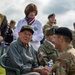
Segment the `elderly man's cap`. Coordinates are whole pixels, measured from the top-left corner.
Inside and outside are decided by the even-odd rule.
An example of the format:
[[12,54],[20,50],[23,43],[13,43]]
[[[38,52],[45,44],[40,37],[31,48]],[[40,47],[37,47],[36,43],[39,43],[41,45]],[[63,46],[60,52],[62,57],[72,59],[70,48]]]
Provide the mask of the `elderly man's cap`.
[[48,18],[48,19],[54,16],[55,18],[55,14],[53,13],[49,15]]
[[52,32],[55,34],[56,34],[68,37],[68,39],[69,37],[71,41],[72,39],[72,33],[70,29],[66,27],[61,27],[59,28],[53,28]]
[[23,30],[28,30],[33,34],[34,33],[33,28],[29,25],[26,25],[22,26],[22,27],[20,31],[21,32],[25,31]]

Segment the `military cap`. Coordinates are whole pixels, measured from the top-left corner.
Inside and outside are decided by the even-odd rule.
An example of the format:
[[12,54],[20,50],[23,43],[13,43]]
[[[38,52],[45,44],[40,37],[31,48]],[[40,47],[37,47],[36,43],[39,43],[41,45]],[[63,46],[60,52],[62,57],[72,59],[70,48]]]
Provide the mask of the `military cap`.
[[53,28],[52,31],[55,35],[56,34],[68,37],[68,39],[69,37],[71,41],[72,39],[72,33],[70,29],[66,27],[60,27],[58,28]]
[[47,28],[45,31],[45,36],[48,36],[53,35],[52,29],[51,28]]
[[53,13],[49,15],[48,18],[48,19],[54,16],[55,18],[55,14]]
[[25,31],[23,30],[28,30],[33,34],[34,33],[33,28],[29,25],[26,25],[22,26],[22,27],[20,31],[21,32]]

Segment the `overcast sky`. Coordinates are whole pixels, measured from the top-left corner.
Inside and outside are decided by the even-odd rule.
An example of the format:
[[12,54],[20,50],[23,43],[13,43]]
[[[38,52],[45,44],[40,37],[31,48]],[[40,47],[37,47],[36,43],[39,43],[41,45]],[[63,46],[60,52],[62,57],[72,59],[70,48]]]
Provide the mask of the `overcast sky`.
[[38,8],[38,15],[36,16],[36,20],[37,18],[40,22],[41,20],[42,25],[47,24],[45,23],[49,20],[47,18],[49,14],[54,13],[55,13],[57,22],[57,24],[59,27],[62,26],[69,27],[67,28],[73,29],[73,24],[75,21],[75,5],[74,7],[75,3],[75,0],[0,0],[0,13],[2,13],[7,16],[8,22],[12,19],[16,21],[17,23],[20,19],[24,18],[25,14],[24,16],[24,10],[27,4],[32,3],[36,4]]

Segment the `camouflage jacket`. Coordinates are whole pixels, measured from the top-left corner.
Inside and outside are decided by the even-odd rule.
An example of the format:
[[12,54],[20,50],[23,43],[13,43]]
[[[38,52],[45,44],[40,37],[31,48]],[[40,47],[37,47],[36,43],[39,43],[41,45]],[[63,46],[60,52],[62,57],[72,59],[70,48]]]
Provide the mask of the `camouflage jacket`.
[[75,75],[75,50],[70,44],[70,46],[66,48],[62,54],[58,57],[54,65],[53,66],[52,71],[56,73],[55,75]]
[[38,50],[40,50],[38,51],[43,53],[42,57],[43,56],[42,60],[40,61],[40,65],[44,66],[48,64],[48,60],[49,62],[51,58],[52,59],[54,63],[55,61],[58,56],[58,52],[57,51],[53,46],[53,45],[46,40],[45,40],[43,44],[40,46]]
[[55,27],[59,27],[55,24],[51,24],[50,22],[47,22],[43,27],[43,33],[45,33],[45,30],[48,28]]

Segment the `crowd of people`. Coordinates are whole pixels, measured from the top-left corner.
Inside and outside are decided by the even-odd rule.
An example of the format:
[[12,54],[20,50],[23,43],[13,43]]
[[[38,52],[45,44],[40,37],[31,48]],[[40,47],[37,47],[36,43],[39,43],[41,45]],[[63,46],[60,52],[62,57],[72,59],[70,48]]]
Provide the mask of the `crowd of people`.
[[[75,75],[75,48],[75,31],[73,31],[66,27],[59,27],[56,22],[55,14],[53,13],[48,16],[48,22],[44,25],[42,26],[41,22],[38,21],[35,17],[36,17],[38,13],[38,9],[36,5],[32,3],[31,3],[26,6],[24,11],[25,15],[25,17],[21,20],[18,23],[16,27],[15,26],[16,22],[13,20],[10,21],[10,23],[8,23],[6,16],[2,14],[0,14],[0,39],[1,51],[0,55],[2,56],[4,54],[6,55],[5,60],[5,65],[9,67],[13,67],[19,69],[21,75]],[[53,65],[50,67],[48,64],[48,63],[51,59],[53,61]],[[75,28],[75,22],[74,25],[74,30]],[[15,40],[14,38],[15,36]],[[5,49],[5,53],[4,51]],[[0,67],[1,69],[1,65]],[[15,75],[14,73],[13,75]]]

